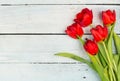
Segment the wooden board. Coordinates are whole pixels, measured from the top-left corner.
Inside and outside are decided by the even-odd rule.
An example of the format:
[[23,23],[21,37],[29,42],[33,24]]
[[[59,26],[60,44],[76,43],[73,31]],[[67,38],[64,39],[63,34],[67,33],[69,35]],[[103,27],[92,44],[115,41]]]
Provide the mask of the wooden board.
[[57,64],[44,64],[40,65],[32,64],[1,64],[0,67],[0,80],[3,81],[57,81],[55,80],[60,81],[89,81],[87,80],[92,81],[100,81],[98,77],[94,71],[89,68],[87,67],[89,66],[84,65],[74,64],[70,65],[72,64],[62,64],[64,65],[60,64],[59,65]]
[[0,3],[3,4],[120,4],[120,0],[93,0],[95,1],[89,0],[0,0]]
[[[75,53],[75,54],[85,58],[88,59],[87,56],[87,54],[83,51],[80,50],[83,49],[82,45],[76,40],[69,37],[65,35],[18,35],[20,36],[14,35],[0,35],[0,62],[41,62],[39,63],[44,62],[42,63],[47,62],[51,62],[49,63],[56,62],[76,62],[76,61],[66,58],[60,57],[53,55],[59,52],[68,52]],[[86,35],[84,38],[87,37]]]
[[[117,20],[115,29],[117,33],[120,33],[120,30],[116,30],[119,29],[120,19],[120,15],[119,17],[120,12],[120,8],[119,6],[103,5],[46,5],[36,5],[32,6],[28,5],[30,6],[0,6],[0,33],[64,33],[64,31],[69,24],[73,23],[73,19],[75,18],[75,14],[79,12],[82,9],[86,7],[87,7],[93,10],[94,14],[94,19],[93,24],[95,25],[100,24],[103,22],[97,18],[100,18],[100,14],[102,10],[111,9],[115,9],[116,11],[117,16]],[[84,31],[87,32],[88,34],[90,26]]]

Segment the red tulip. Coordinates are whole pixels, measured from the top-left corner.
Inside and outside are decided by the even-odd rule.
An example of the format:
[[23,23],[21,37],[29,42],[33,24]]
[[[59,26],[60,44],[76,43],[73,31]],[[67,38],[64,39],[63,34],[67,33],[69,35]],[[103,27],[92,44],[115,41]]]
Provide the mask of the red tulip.
[[79,24],[75,23],[74,23],[66,28],[68,29],[64,31],[71,37],[75,39],[77,39],[79,35],[80,38],[84,33],[82,28]]
[[73,20],[78,23],[83,27],[85,27],[91,24],[92,24],[93,15],[92,10],[87,9],[89,8],[84,8],[83,10],[76,15],[76,19]]
[[91,30],[92,36],[93,34],[94,39],[96,42],[103,41],[108,35],[108,31],[107,27],[102,27],[101,25],[97,25],[96,28],[92,28]]
[[104,25],[108,25],[113,24],[116,20],[116,14],[115,10],[111,11],[112,10],[108,10],[106,11],[102,11],[102,18]]
[[94,55],[98,53],[98,47],[96,43],[94,42],[96,41],[88,40],[88,38],[84,45],[84,49],[89,53],[92,55]]

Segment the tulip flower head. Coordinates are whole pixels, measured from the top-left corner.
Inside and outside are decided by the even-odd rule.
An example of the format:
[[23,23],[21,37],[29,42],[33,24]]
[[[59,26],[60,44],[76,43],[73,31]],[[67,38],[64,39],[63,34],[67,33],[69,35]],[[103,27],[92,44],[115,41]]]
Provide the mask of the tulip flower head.
[[91,24],[92,24],[93,16],[92,10],[87,9],[89,8],[84,8],[83,10],[76,15],[76,19],[73,20],[78,23],[83,27],[85,27]]
[[116,15],[115,10],[111,11],[112,10],[108,10],[106,11],[102,11],[102,16],[103,24],[106,25],[110,25],[114,23],[115,23],[116,19]]
[[65,29],[66,34],[75,39],[79,38],[78,37],[78,36],[81,37],[82,37],[82,36],[84,33],[82,27],[77,23],[73,23],[72,25],[68,26],[66,30]]
[[96,55],[98,52],[98,47],[96,43],[94,42],[96,41],[88,40],[88,38],[84,45],[84,49],[90,54],[92,55]]
[[98,25],[94,28],[93,28],[90,30],[93,36],[95,41],[98,42],[103,41],[106,37],[107,39],[108,34],[108,30],[107,27],[103,27],[100,25]]

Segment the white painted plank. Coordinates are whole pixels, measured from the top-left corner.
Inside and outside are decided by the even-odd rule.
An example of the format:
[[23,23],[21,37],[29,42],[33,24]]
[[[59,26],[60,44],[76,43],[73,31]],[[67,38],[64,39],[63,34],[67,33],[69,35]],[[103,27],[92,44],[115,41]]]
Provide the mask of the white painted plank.
[[[23,35],[25,36],[21,35],[18,36],[14,35],[8,35],[10,36],[4,35],[5,36],[0,35],[0,62],[76,62],[76,61],[66,58],[60,57],[53,55],[59,52],[68,52],[75,53],[75,54],[87,59],[88,59],[87,55],[84,50],[82,50],[83,48],[81,44],[80,45],[79,41],[72,39],[69,37],[65,35],[51,35],[53,36],[47,35]],[[85,37],[87,37],[86,35]]]
[[57,81],[55,80],[60,81],[100,81],[99,77],[98,77],[94,71],[90,69],[87,65],[78,65],[80,64],[76,65],[76,64],[71,65],[67,64],[61,65],[56,64],[44,65],[46,64],[41,65],[23,64],[1,64],[0,67],[0,80],[3,81]]
[[119,4],[120,2],[120,0],[93,0],[95,1],[87,0],[0,0],[0,3],[3,4]]
[[[94,15],[94,24],[96,25],[101,23],[101,21],[99,19],[100,16],[99,15],[102,10],[111,9],[115,9],[117,13],[117,19],[116,30],[119,34],[120,30],[119,31],[120,20],[120,7],[118,6],[106,5],[108,6],[102,5],[46,5],[41,5],[37,6],[33,5],[35,6],[0,6],[0,33],[64,33],[64,31],[68,25],[72,23],[76,13],[78,13],[82,9],[86,7],[93,9]],[[88,31],[89,27],[86,31],[87,33]]]

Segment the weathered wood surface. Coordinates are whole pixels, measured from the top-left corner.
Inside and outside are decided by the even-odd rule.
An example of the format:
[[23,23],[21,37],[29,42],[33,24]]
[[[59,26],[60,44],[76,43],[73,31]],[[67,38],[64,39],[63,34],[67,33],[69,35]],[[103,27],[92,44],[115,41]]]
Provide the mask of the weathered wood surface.
[[1,64],[0,67],[0,80],[3,81],[57,81],[55,80],[60,81],[89,81],[87,80],[92,81],[100,81],[97,75],[95,75],[95,72],[91,70],[88,66],[84,65],[74,64]]
[[17,36],[18,35],[6,35],[4,36],[0,36],[0,62],[76,62],[76,61],[69,59],[60,57],[53,55],[59,52],[68,52],[75,53],[77,55],[81,56],[85,58],[87,57],[87,54],[83,51],[79,50],[84,48],[82,46],[79,42],[79,41],[72,39],[65,35],[23,35],[25,36],[21,35]]
[[[120,31],[120,30],[116,30],[119,29],[120,19],[120,15],[119,17],[120,12],[120,8],[119,6],[105,5],[46,5],[32,6],[28,5],[30,6],[0,6],[0,33],[64,33],[64,31],[66,28],[66,26],[70,25],[75,17],[76,13],[78,13],[82,9],[86,7],[87,7],[93,10],[94,15],[94,19],[93,23],[94,25],[101,24],[103,23],[97,18],[100,18],[100,14],[102,10],[113,9],[115,9],[117,14],[117,20],[115,29],[118,34]],[[89,32],[88,27],[85,31],[88,33]]]
[[[120,34],[119,26],[120,24],[120,10],[119,3],[120,5],[120,0],[93,0],[95,1],[87,0],[0,0],[0,54],[0,81],[57,81],[89,81],[100,81],[99,78],[93,70],[92,70],[86,65],[82,63],[79,63],[73,60],[66,58],[55,56],[54,55],[55,53],[65,51],[74,53],[89,60],[80,43],[76,40],[72,39],[69,37],[65,35],[64,31],[66,28],[66,26],[72,23],[76,13],[77,13],[83,8],[87,7],[93,10],[94,14],[94,20],[95,18],[94,25],[96,25],[102,23],[101,21],[96,19],[100,18],[99,14],[102,10],[111,9],[115,9],[117,13],[117,19],[115,31],[119,34]],[[85,29],[85,33],[89,33],[89,28]],[[84,38],[89,36],[91,35],[85,35]],[[108,4],[106,5],[99,5],[101,4]]]

